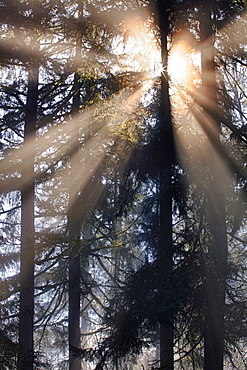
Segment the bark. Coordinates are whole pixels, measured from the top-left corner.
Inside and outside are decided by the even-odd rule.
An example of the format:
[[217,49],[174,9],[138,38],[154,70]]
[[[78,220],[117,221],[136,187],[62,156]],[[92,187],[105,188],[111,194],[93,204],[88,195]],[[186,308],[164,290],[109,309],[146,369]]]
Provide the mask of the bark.
[[[224,198],[224,185],[219,177],[220,172],[211,156],[210,171],[211,177],[208,184],[208,211],[209,227],[211,234],[211,242],[208,251],[208,261],[206,275],[206,296],[207,310],[205,320],[204,351],[204,370],[223,370],[224,342],[224,322],[225,300],[226,270],[227,272],[227,241]],[[204,109],[204,114],[211,122],[214,127],[215,137],[213,142],[220,140],[219,133],[220,123],[215,120],[215,104],[217,101],[217,90],[214,57],[214,49],[213,30],[211,16],[212,8],[214,1],[212,0],[203,5],[201,11],[200,25],[202,72],[202,88],[203,96],[207,102],[211,102],[212,106],[212,110]]]
[[80,247],[79,242],[78,231],[76,223],[73,223],[73,226],[69,229],[71,244],[71,250],[69,264],[69,370],[81,370],[81,363],[80,358],[76,354],[75,349],[79,349],[81,346],[80,323],[80,258]]
[[[78,117],[76,138],[75,142],[77,146],[71,157],[71,177],[77,188],[74,200],[70,194],[68,217],[68,228],[70,240],[69,273],[69,282],[68,286],[69,292],[69,370],[81,370],[81,361],[75,350],[81,348],[80,314],[81,307],[80,266],[80,238],[82,225],[81,223],[80,204],[78,204],[78,197],[80,203],[80,179],[77,174],[78,164],[80,160],[79,133],[79,117],[78,112],[80,108],[80,76],[77,71],[81,60],[81,30],[76,31],[76,40],[75,67],[74,84],[73,88],[74,92],[72,104],[72,114],[74,119]],[[79,18],[82,19],[82,5],[78,1]]]
[[35,133],[37,109],[38,89],[38,67],[33,66],[29,70],[25,125],[24,143],[29,151],[28,163],[23,163],[23,171],[22,175],[26,180],[27,184],[21,192],[21,244],[20,267],[20,301],[19,324],[19,340],[18,363],[18,370],[29,370],[33,369],[34,356],[33,339],[34,305],[34,245],[35,241],[34,236],[35,231],[34,222],[34,194],[35,190],[34,171],[35,147]]
[[[70,241],[69,271],[69,370],[81,370],[81,362],[79,357],[75,355],[74,349],[78,349],[81,347],[80,328],[80,251],[80,239],[81,229],[80,216],[78,212],[78,204],[72,199],[70,199],[68,218],[68,226]],[[73,100],[73,105],[72,109],[74,113],[78,112],[80,105],[79,74],[75,73],[74,83],[75,93]],[[77,177],[76,169],[78,168],[79,154],[79,147],[78,143],[79,139],[79,121],[78,123],[78,136],[76,140],[78,147],[76,152],[71,159],[71,176],[73,180]],[[80,190],[79,185],[79,180],[78,178],[74,185],[78,188],[78,194]]]
[[[163,1],[159,0],[157,9],[161,40],[162,60],[162,64],[163,70],[161,78],[160,122],[160,141],[159,145],[160,155],[160,243],[158,253],[158,258],[160,262],[161,271],[172,271],[172,256],[173,252],[172,247],[172,191],[171,186],[173,157],[174,153],[174,142],[169,93],[168,78],[167,71],[168,59],[167,40],[169,23],[168,19],[169,9],[169,4],[165,5]],[[174,369],[173,332],[173,321],[171,316],[169,322],[160,324],[160,363],[161,369],[172,370]]]

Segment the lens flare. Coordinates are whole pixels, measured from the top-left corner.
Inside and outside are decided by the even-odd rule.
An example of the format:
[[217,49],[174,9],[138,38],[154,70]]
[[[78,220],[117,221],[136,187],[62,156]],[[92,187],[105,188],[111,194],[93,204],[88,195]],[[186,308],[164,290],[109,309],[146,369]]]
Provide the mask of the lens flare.
[[171,48],[168,65],[168,73],[172,82],[179,83],[177,84],[182,84],[187,83],[190,78],[192,68],[191,65],[191,56],[189,53],[189,49],[185,42],[181,41],[177,43]]

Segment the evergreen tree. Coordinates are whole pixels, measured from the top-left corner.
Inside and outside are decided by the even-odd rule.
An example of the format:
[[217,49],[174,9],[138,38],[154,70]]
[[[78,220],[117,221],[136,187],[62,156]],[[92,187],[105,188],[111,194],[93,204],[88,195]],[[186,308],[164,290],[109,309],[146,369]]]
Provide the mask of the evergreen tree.
[[[236,288],[236,281],[244,276],[245,263],[235,263],[237,253],[244,255],[241,245],[244,209],[232,207],[235,199],[242,205],[241,190],[245,188],[244,154],[246,143],[243,103],[244,99],[244,80],[234,81],[235,91],[228,83],[232,77],[229,62],[236,67],[235,80],[241,74],[236,64],[244,66],[244,50],[231,50],[220,42],[227,23],[236,15],[240,18],[244,3],[214,1],[207,5],[197,1],[153,2],[149,6],[155,18],[153,22],[163,55],[163,73],[138,106],[135,101],[145,74],[128,71],[123,73],[112,50],[115,40],[125,40],[125,35],[118,36],[112,42],[126,16],[140,13],[148,4],[131,5],[123,11],[126,4],[70,2],[66,9],[63,2],[13,1],[2,2],[2,28],[7,32],[0,42],[3,52],[1,57],[2,73],[7,83],[1,85],[2,113],[3,168],[0,185],[3,203],[1,216],[4,227],[3,245],[13,244],[13,250],[2,252],[6,267],[18,265],[20,205],[22,209],[22,238],[20,340],[27,355],[20,353],[18,362],[29,361],[29,367],[49,366],[46,360],[59,350],[58,345],[67,347],[67,323],[69,323],[70,360],[79,370],[81,354],[94,357],[95,353],[81,349],[79,320],[87,312],[88,327],[96,334],[88,336],[89,340],[103,338],[96,353],[99,369],[106,364],[116,368],[121,367],[120,358],[138,353],[147,345],[160,347],[160,358],[153,366],[171,369],[176,368],[175,353],[181,367],[189,363],[195,368],[202,368],[202,343],[205,336],[205,368],[210,367],[216,354],[218,367],[223,367],[223,341],[228,340],[227,351],[240,338],[245,339],[244,306],[244,293]],[[169,45],[183,35],[184,26],[194,34],[195,45],[201,32],[202,82],[200,89],[183,89],[184,98],[189,102],[187,128],[182,124],[185,120],[181,112],[171,115],[169,83],[174,84],[167,72]],[[1,296],[4,330],[0,339],[8,359],[3,366],[15,366],[16,345],[18,277],[14,275],[3,280],[5,291]],[[237,191],[223,193],[220,177],[222,173],[216,169],[216,159],[220,169],[222,157],[234,176]],[[33,311],[35,320],[34,325],[42,353],[46,342],[51,354],[42,362],[37,360],[33,351]],[[175,151],[174,134],[181,139],[193,131],[192,139],[178,148],[180,164]],[[29,331],[23,331],[25,286],[30,288],[27,293]],[[231,236],[230,261],[234,267],[231,273],[226,261],[226,232]],[[216,151],[203,157],[205,146]],[[208,128],[209,121],[215,126],[216,136]],[[78,12],[78,4],[86,10],[81,18]],[[60,367],[65,366],[65,356],[60,354]],[[77,332],[77,341],[72,343],[73,332]],[[217,285],[208,284],[216,276]],[[29,42],[36,38],[37,43],[30,47]],[[27,246],[28,258],[22,258]],[[213,31],[218,41],[213,45]],[[194,155],[196,147],[201,158]],[[14,8],[17,19],[11,17]],[[215,73],[223,67],[222,75]],[[29,270],[29,281],[24,281]],[[193,173],[204,174],[196,178]],[[105,315],[103,326],[100,318]],[[23,332],[30,339],[24,340]],[[30,145],[32,156],[27,151]],[[218,336],[213,334],[216,327]]]

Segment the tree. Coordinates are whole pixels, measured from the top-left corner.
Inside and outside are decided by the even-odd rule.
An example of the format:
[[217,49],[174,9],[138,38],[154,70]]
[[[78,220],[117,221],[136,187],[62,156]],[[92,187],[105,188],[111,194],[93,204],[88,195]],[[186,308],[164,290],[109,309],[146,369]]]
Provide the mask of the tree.
[[[37,60],[33,57],[28,70],[28,79],[27,96],[25,108],[24,140],[28,145],[30,151],[28,164],[24,166],[21,175],[25,182],[26,186],[22,188],[21,195],[21,246],[20,269],[20,299],[19,322],[18,369],[32,369],[34,361],[33,336],[34,306],[34,185],[34,169],[35,147],[35,138],[38,92],[38,76],[39,72]],[[36,55],[38,48],[38,38],[34,34],[32,53]],[[40,20],[40,14],[35,13],[40,9],[35,9],[33,15],[34,17],[34,23]],[[19,35],[19,26],[14,25],[14,31]],[[12,9],[12,3],[10,3],[8,8]],[[15,59],[14,53],[9,57]],[[21,53],[18,56],[20,59]]]
[[[81,192],[79,179],[74,183],[78,190],[73,189],[75,196],[71,196],[68,213],[68,227],[69,237],[71,241],[70,244],[69,269],[69,284],[68,288],[69,298],[69,366],[70,370],[77,370],[81,369],[80,358],[75,356],[74,348],[81,348],[80,327],[80,302],[81,298],[80,277],[81,273],[80,270],[80,238],[82,225],[81,224],[81,216],[77,210],[76,212],[76,202],[78,202],[78,195]],[[77,70],[74,75],[72,109],[72,113],[76,120],[80,107],[80,76],[77,68]],[[77,147],[76,152],[72,147],[71,168],[71,175],[74,180],[77,176],[77,166],[80,161],[79,146],[79,121],[77,124],[77,134],[75,138],[76,146]],[[75,66],[77,65],[78,66],[81,59],[81,44],[82,34],[81,30],[76,30],[76,37]],[[78,3],[78,22],[81,22],[83,17],[83,5]]]
[[[174,161],[175,150],[173,132],[169,93],[168,76],[167,72],[168,62],[168,45],[169,23],[169,13],[171,4],[166,4],[162,1],[157,1],[157,15],[160,33],[162,60],[161,91],[160,112],[160,140],[159,145],[156,150],[158,150],[161,159],[157,165],[160,171],[159,175],[160,179],[159,189],[160,207],[159,242],[157,253],[157,258],[160,263],[160,270],[165,272],[166,270],[171,271],[172,267],[173,250],[172,231],[172,169]],[[173,351],[174,340],[173,335],[173,320],[170,316],[168,323],[161,323],[160,332],[160,367],[169,370],[174,370]]]
[[[206,266],[206,296],[207,308],[205,314],[205,335],[204,344],[205,348],[204,361],[204,369],[223,369],[224,347],[224,327],[225,305],[225,299],[227,275],[227,261],[228,257],[227,246],[227,235],[225,215],[225,196],[219,176],[220,171],[216,164],[217,163],[212,156],[210,166],[210,179],[208,185],[208,217],[209,227],[211,234],[211,240],[208,249],[208,262]],[[217,116],[217,91],[215,67],[215,59],[213,35],[212,14],[217,4],[213,1],[201,6],[199,18],[200,22],[201,57],[202,63],[202,89],[200,103],[203,110],[203,116],[198,120],[210,142],[216,152],[220,148],[220,125],[221,117]]]
[[[225,289],[227,273],[227,241],[224,200],[224,196],[220,195],[220,182],[216,172],[220,171],[211,164],[211,181],[209,184],[210,190],[208,194],[208,211],[209,225],[212,237],[211,246],[209,246],[208,253],[209,262],[206,268],[206,293],[207,309],[205,321],[204,352],[204,370],[215,369],[223,369],[224,345],[224,323],[225,301]],[[209,106],[209,100],[213,106],[217,100],[217,92],[214,59],[212,25],[211,20],[212,2],[201,7],[200,28],[201,55],[202,65],[202,94],[205,102]],[[219,140],[219,123],[215,122],[213,117],[212,125],[218,133],[212,135],[217,135],[213,140]],[[210,113],[206,107],[203,114],[206,119],[208,113],[211,121]]]
[[34,235],[35,232],[34,227],[34,167],[35,145],[35,134],[37,107],[38,91],[38,68],[34,65],[29,71],[29,75],[27,99],[25,123],[25,141],[28,141],[28,145],[30,149],[30,164],[22,175],[29,180],[25,188],[22,192],[22,198],[21,217],[22,221],[21,228],[21,254],[20,277],[20,303],[19,326],[19,348],[18,369],[33,369],[34,356],[33,341],[34,302],[34,246],[35,242]]
[[[224,48],[218,43],[221,23],[226,24],[211,2],[209,8],[196,1],[170,2],[157,1],[151,4],[156,34],[161,44],[163,55],[163,73],[137,105],[136,97],[142,94],[141,85],[149,83],[149,75],[130,71],[124,73],[113,61],[120,57],[111,53],[114,43],[127,37],[122,34],[109,43],[108,35],[113,36],[121,21],[127,29],[126,12],[119,11],[120,4],[86,3],[83,17],[79,17],[77,0],[64,8],[62,3],[42,2],[43,20],[33,18],[36,3],[12,1],[4,5],[4,13],[9,12],[9,4],[19,6],[17,25],[8,14],[9,27],[13,48],[5,48],[10,38],[2,40],[1,45],[5,51],[0,58],[5,69],[18,75],[18,69],[25,70],[28,64],[39,69],[39,86],[32,81],[33,71],[12,83],[10,77],[5,85],[1,85],[3,115],[2,120],[4,149],[22,145],[23,119],[31,123],[30,112],[33,112],[33,130],[37,132],[35,140],[35,159],[25,153],[22,158],[23,169],[16,171],[22,150],[13,150],[14,154],[5,151],[0,186],[4,202],[12,200],[13,209],[2,207],[1,221],[5,222],[3,243],[18,242],[18,224],[14,225],[20,202],[18,188],[23,192],[23,211],[28,189],[26,182],[35,190],[35,199],[31,205],[30,230],[35,230],[35,238],[23,231],[33,241],[35,264],[35,334],[44,355],[44,343],[48,344],[51,361],[55,366],[54,354],[66,349],[59,366],[65,365],[68,346],[66,331],[69,322],[70,359],[80,368],[79,355],[84,354],[99,360],[98,369],[106,364],[117,367],[124,366],[119,359],[137,354],[147,345],[161,347],[159,362],[153,365],[169,369],[176,368],[175,353],[180,365],[201,368],[203,335],[205,335],[205,364],[211,362],[213,352],[208,344],[214,321],[222,335],[223,317],[221,307],[225,307],[225,332],[230,340],[244,338],[245,326],[241,324],[244,310],[244,293],[237,293],[236,280],[244,276],[245,264],[234,265],[234,281],[226,282],[225,262],[219,262],[218,251],[223,251],[225,231],[223,226],[220,238],[216,228],[224,224],[224,207],[226,207],[227,227],[232,239],[238,238],[237,250],[243,255],[240,245],[241,235],[242,212],[232,214],[231,199],[241,199],[236,192],[219,197],[219,174],[212,165],[212,157],[219,162],[218,155],[230,164],[231,171],[235,171],[238,186],[244,188],[244,172],[242,166],[245,141],[244,125],[238,128],[231,118],[226,94],[231,95],[232,107],[237,107],[228,85],[224,85],[217,74],[217,90],[213,59],[205,63],[206,43],[214,55],[211,33],[217,27],[217,47],[221,47],[221,66],[225,64]],[[188,118],[186,130],[182,123],[184,119],[180,111],[172,117],[168,85],[173,83],[167,71],[168,46],[185,33],[174,34],[185,25],[199,41],[198,21],[201,17],[215,23],[206,28],[207,22],[201,22],[202,70],[202,86],[192,91],[182,89],[190,108],[183,109]],[[7,303],[1,310],[5,316],[2,321],[6,323],[2,343],[8,344],[13,359],[16,348],[9,339],[14,339],[18,308],[10,307],[18,293],[17,276],[3,280],[10,293],[1,294],[1,302]],[[94,334],[87,336],[92,344],[95,337],[99,344],[97,353],[80,347],[79,322],[83,315],[82,300],[86,301],[88,325]],[[27,56],[18,43],[20,35],[27,42],[34,32],[41,45]],[[180,143],[178,161],[173,135],[185,135],[194,130],[191,141]],[[7,265],[17,262],[16,253],[1,252]],[[222,366],[222,336],[214,339],[220,349],[217,353],[219,366]],[[237,12],[233,2],[229,2],[229,10],[218,0],[225,14]],[[214,156],[202,156],[205,146],[215,149]],[[217,111],[207,104],[212,96],[218,100]],[[215,137],[207,128],[208,121],[217,127]],[[23,174],[29,165],[32,175],[30,183]],[[39,88],[32,97],[32,101],[26,98],[33,87]],[[206,134],[194,129],[195,118]],[[218,282],[212,290],[209,282],[213,275]],[[235,143],[234,159],[232,155],[233,144],[222,146],[230,139]],[[23,150],[34,145],[26,138]],[[205,173],[205,177],[196,178],[193,173]],[[193,150],[197,147],[201,157],[195,157]],[[76,333],[77,341],[72,343],[71,337]],[[96,62],[97,67],[88,64],[88,60]],[[210,69],[211,75],[209,80],[204,79]],[[226,291],[227,295],[226,305],[222,297]],[[218,317],[211,314],[216,310],[220,313]],[[25,22],[27,28],[16,26]],[[67,319],[68,297],[70,315]],[[243,110],[240,115],[242,125],[244,116]],[[213,92],[210,97],[207,91],[210,87]],[[13,320],[5,317],[13,313]],[[216,198],[223,207],[217,207]],[[219,131],[219,121],[224,127]],[[219,60],[215,53],[214,62]],[[146,3],[140,6],[146,9]]]
[[[22,132],[24,132],[24,149],[16,150],[17,155],[13,154],[11,166],[13,172],[19,172],[14,170],[14,161],[19,161],[18,154],[22,157],[22,169],[20,170],[21,176],[10,190],[21,189],[21,250],[20,283],[19,338],[19,349],[18,368],[22,369],[33,368],[34,360],[33,338],[34,320],[34,273],[35,241],[34,212],[35,180],[36,174],[34,170],[36,149],[36,144],[35,140],[37,126],[38,110],[38,89],[39,65],[45,63],[44,57],[40,51],[40,35],[43,31],[41,25],[50,10],[49,3],[47,7],[42,8],[40,2],[32,2],[32,4],[20,3],[15,1],[11,1],[3,5],[3,11],[6,16],[5,22],[7,23],[9,35],[15,34],[12,40],[13,44],[13,49],[7,44],[9,53],[5,53],[2,60],[3,66],[13,65],[16,70],[20,69],[20,73],[26,68],[28,75],[27,80],[27,92],[22,85],[26,85],[24,79],[13,86],[12,92],[5,91],[9,96],[9,100],[13,106],[14,112],[8,120],[8,110],[4,118],[8,128],[22,137]],[[32,44],[28,54],[22,53],[29,40]],[[18,103],[20,107],[21,114],[17,117],[16,112]],[[23,23],[26,28],[24,33],[22,27]],[[13,19],[13,9],[16,15],[15,19]],[[8,182],[8,177],[3,182]],[[7,41],[11,43],[10,37]],[[28,154],[24,151],[28,149]],[[19,147],[20,142],[16,143]]]
[[[224,214],[224,200],[223,203],[220,201],[220,210],[215,211],[215,207],[216,203],[213,195],[210,201],[209,201],[207,209],[207,213],[203,213],[203,217],[206,217],[207,221],[207,226],[205,226],[207,230],[208,240],[207,245],[204,240],[204,244],[203,248],[207,249],[208,247],[209,253],[202,253],[198,254],[194,253],[193,259],[194,258],[194,262],[191,260],[192,252],[190,255],[188,252],[188,259],[181,263],[181,266],[189,263],[196,263],[200,263],[201,267],[206,269],[206,275],[201,275],[199,271],[197,271],[197,275],[192,275],[196,272],[197,268],[187,270],[195,279],[194,283],[200,293],[204,290],[204,293],[199,297],[203,297],[203,303],[211,301],[210,305],[214,306],[215,302],[211,295],[212,291],[210,293],[207,283],[205,283],[205,279],[210,279],[208,278],[213,274],[217,274],[221,270],[219,281],[218,292],[222,292],[217,297],[221,303],[218,302],[218,309],[217,325],[219,325],[219,334],[222,335],[222,306],[224,306],[224,299],[223,299],[225,288],[224,288],[226,280],[226,254],[225,250],[226,246],[226,231],[225,227]],[[135,295],[131,294],[132,304],[131,308],[131,302],[127,299],[122,302],[122,307],[128,307],[126,312],[123,310],[119,315],[116,315],[116,320],[114,326],[115,332],[113,332],[113,337],[115,334],[115,340],[120,342],[124,346],[126,351],[130,342],[132,343],[132,350],[135,344],[137,352],[140,348],[141,344],[140,342],[134,342],[134,338],[136,339],[136,336],[138,332],[138,325],[142,326],[141,324],[143,317],[141,312],[137,311],[136,315],[134,314],[134,310],[138,310],[138,307],[134,304],[138,305],[137,300],[132,297]],[[206,107],[208,93],[204,91],[212,87],[215,92],[215,82],[214,73],[212,69],[212,65],[215,66],[211,59],[209,62],[209,67],[207,60],[205,64],[204,53],[203,55],[203,88],[202,86],[203,94],[203,100],[200,101],[200,116],[196,116],[200,125],[203,126],[209,138],[210,144],[213,144],[214,148],[219,149],[218,138],[219,133],[213,137],[211,133],[207,131],[207,127],[205,127],[205,122],[206,120],[201,108],[203,107],[204,113],[208,114],[215,119],[215,113],[210,112],[207,106]],[[203,313],[203,317],[207,316],[207,323],[208,319],[207,305],[201,305],[195,301],[194,312],[195,316]],[[130,319],[132,332],[130,331],[131,335],[127,338],[125,343],[121,342],[121,337],[127,334],[120,331],[127,325],[126,321],[128,317],[129,321]],[[216,339],[218,344],[221,349],[218,353],[218,360],[222,365],[223,354],[222,347],[223,339],[221,335],[221,338]],[[211,169],[209,173],[212,178],[212,175],[216,181],[217,178],[217,183],[220,184],[218,174],[212,170],[212,162],[211,164],[206,160],[207,165],[207,169]],[[121,352],[117,352],[120,349],[117,346],[117,342],[112,342],[113,338],[108,341],[104,342],[106,343],[108,349],[115,345],[116,345],[116,351],[120,356]],[[177,262],[178,261],[179,255],[184,258],[185,253],[187,249],[184,249],[179,252],[176,249],[176,256],[178,252]],[[219,236],[215,230],[216,224],[220,228],[221,232]],[[221,256],[223,256],[222,260],[214,255],[219,252]],[[117,319],[122,323],[121,328],[119,327],[118,328]],[[199,166],[202,172],[202,161],[198,164]],[[206,77],[210,76],[206,83],[205,80],[205,71],[206,73]],[[128,289],[131,289],[127,283],[127,292],[131,292]],[[204,13],[203,8],[199,7],[200,12]],[[195,243],[198,235],[193,236]],[[201,330],[200,336],[204,334],[204,330]],[[194,298],[191,291],[190,290],[189,295]],[[135,320],[139,320],[139,324],[137,323],[134,324]],[[201,224],[199,224],[199,230],[196,232],[200,232]],[[212,240],[214,240],[214,249],[212,246]],[[207,353],[205,362],[209,358]],[[206,332],[208,329],[208,324],[206,324]],[[186,228],[188,233],[188,229],[186,226],[184,233],[185,235]],[[215,189],[211,192],[215,195]],[[126,317],[124,319],[124,311],[126,314]],[[204,30],[208,36],[208,31]],[[199,324],[204,327],[202,322]],[[214,292],[214,297],[216,296],[216,292]],[[210,190],[211,188],[211,180],[210,183]],[[146,318],[149,317],[148,313]],[[216,123],[216,127],[219,125]],[[182,244],[186,245],[185,242]],[[104,351],[103,348],[100,350]],[[218,127],[216,131],[218,132]],[[209,269],[211,272],[210,276],[210,274]],[[209,41],[207,38],[207,42]],[[184,276],[183,274],[180,276]],[[119,328],[119,332],[117,331]],[[133,342],[131,342],[132,338]],[[210,357],[212,352],[209,350],[211,352]]]

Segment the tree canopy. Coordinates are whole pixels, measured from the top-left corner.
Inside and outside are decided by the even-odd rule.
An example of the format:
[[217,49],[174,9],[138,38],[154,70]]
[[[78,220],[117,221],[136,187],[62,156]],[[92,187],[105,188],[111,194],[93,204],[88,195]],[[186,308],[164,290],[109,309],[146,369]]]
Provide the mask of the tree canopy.
[[246,179],[246,116],[246,1],[197,0],[167,1],[55,0],[1,0],[0,5],[0,86],[1,194],[0,217],[1,228],[0,241],[1,274],[0,303],[0,368],[22,370],[43,369],[121,369],[125,370],[152,369],[190,369],[219,370],[246,367]]

